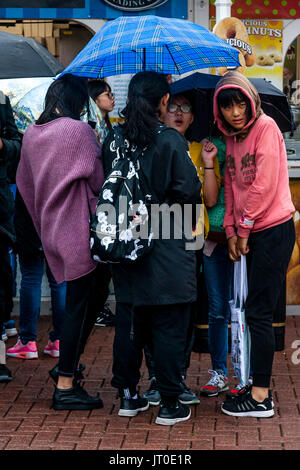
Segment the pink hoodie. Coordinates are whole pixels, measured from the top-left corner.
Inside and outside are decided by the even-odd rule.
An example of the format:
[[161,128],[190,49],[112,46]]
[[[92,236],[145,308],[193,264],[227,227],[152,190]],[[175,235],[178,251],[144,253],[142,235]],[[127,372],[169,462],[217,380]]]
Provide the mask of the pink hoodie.
[[[251,232],[257,232],[280,224],[290,219],[295,209],[291,199],[289,184],[286,150],[282,135],[275,121],[261,112],[259,95],[256,90],[246,78],[238,72],[228,72],[217,85],[214,97],[214,114],[220,130],[227,136],[226,143],[226,165],[224,189],[225,197],[225,208],[224,227],[227,238],[237,235],[247,238]],[[219,115],[217,103],[217,96],[220,91],[227,88],[238,88],[251,100],[252,118],[241,132],[233,132],[225,127]]]

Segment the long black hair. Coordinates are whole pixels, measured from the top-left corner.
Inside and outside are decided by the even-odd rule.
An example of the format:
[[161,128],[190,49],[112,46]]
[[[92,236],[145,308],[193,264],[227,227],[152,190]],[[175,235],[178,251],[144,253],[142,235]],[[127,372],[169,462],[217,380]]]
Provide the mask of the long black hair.
[[65,74],[53,82],[48,89],[45,98],[45,108],[36,123],[36,124],[40,125],[61,117],[68,117],[74,119],[79,120],[83,112],[87,112],[89,115],[89,97],[87,83],[86,79],[69,74]]
[[[107,91],[111,92],[111,88],[109,84],[104,80],[100,79],[94,79],[96,80],[92,80],[88,81],[88,89],[90,97],[95,101],[99,95]],[[104,118],[106,124],[109,130],[111,130],[112,126],[107,112]]]
[[120,115],[126,120],[122,126],[124,136],[132,143],[139,147],[143,147],[153,142],[155,135],[155,130],[158,126],[159,110],[159,106],[161,98],[171,91],[165,75],[154,72],[148,71],[137,73],[131,80],[129,84],[127,105],[122,111]]

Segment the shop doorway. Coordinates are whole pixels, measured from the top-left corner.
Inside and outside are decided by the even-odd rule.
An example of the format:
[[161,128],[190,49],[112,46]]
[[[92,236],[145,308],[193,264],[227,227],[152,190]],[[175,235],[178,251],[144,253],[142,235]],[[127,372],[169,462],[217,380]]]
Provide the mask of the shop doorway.
[[10,20],[0,20],[0,30],[14,34],[22,35],[26,37],[32,37],[45,47],[65,68],[89,41],[93,37],[94,32],[82,23],[72,20],[40,20],[36,19],[30,20]]

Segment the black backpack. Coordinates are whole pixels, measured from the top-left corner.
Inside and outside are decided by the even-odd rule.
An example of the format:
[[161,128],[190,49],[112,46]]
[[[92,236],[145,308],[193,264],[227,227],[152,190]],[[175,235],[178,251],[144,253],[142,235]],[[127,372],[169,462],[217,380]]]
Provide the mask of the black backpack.
[[116,263],[125,262],[132,263],[149,253],[153,247],[150,212],[150,204],[154,202],[153,195],[149,188],[147,180],[140,167],[139,158],[143,156],[147,149],[141,151],[131,148],[128,141],[124,139],[119,128],[114,128],[114,139],[110,144],[115,147],[117,154],[113,168],[106,179],[100,192],[95,212],[91,217],[90,224],[90,246],[92,258],[97,261]]

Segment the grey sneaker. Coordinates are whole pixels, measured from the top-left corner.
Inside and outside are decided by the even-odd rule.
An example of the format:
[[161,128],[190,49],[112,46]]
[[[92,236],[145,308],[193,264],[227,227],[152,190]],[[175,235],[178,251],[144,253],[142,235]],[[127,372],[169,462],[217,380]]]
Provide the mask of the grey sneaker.
[[147,399],[150,405],[155,406],[159,405],[161,400],[160,392],[158,391],[157,387],[157,383],[155,379],[151,379],[151,384],[149,388],[142,396],[142,397]]
[[182,392],[178,397],[178,399],[180,403],[188,405],[193,404],[198,404],[200,403],[200,399],[196,396],[196,394],[189,389],[183,381],[182,383],[182,387],[183,391]]
[[223,392],[229,390],[228,382],[228,378],[223,375],[219,372],[214,370],[208,370],[209,374],[211,374],[211,378],[201,389],[200,393],[202,396],[213,397],[211,396],[216,396],[221,392]]

